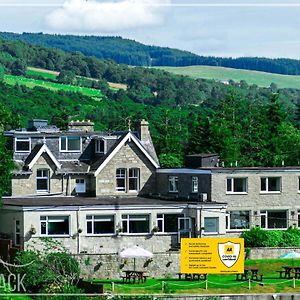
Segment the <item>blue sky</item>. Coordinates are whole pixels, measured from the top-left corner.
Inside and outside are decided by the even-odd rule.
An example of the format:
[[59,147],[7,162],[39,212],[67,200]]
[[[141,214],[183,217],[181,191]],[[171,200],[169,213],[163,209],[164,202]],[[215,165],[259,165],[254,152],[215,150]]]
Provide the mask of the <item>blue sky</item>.
[[190,51],[202,55],[227,56],[255,56],[300,58],[300,0],[286,0],[285,2],[277,0],[155,0],[15,0],[0,0],[0,30],[16,32],[42,32],[67,34],[116,35],[133,39],[147,44],[172,47]]

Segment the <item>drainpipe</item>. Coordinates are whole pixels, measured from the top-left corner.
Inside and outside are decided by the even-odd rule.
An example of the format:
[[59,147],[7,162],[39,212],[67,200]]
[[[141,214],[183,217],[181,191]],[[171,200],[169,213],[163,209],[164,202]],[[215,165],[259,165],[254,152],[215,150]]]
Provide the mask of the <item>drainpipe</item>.
[[196,234],[198,238],[200,237],[201,239],[201,214],[202,208],[198,209],[200,208],[197,209],[196,220],[197,220],[196,225]]
[[80,208],[79,206],[76,212],[76,224],[77,222],[76,226],[77,224],[76,228],[77,227],[76,231],[77,241],[77,254],[81,253],[80,252],[80,245],[81,247],[80,238],[80,232],[78,231],[80,227],[79,216],[80,218]]

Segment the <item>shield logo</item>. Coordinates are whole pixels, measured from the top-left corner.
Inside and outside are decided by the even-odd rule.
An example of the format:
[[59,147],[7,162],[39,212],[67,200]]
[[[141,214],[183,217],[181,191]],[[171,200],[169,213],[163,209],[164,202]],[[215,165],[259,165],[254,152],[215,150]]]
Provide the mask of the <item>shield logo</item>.
[[240,248],[241,250],[240,244],[233,243],[229,241],[225,243],[218,243],[218,252],[220,259],[225,266],[229,268],[230,268],[237,262],[240,255]]

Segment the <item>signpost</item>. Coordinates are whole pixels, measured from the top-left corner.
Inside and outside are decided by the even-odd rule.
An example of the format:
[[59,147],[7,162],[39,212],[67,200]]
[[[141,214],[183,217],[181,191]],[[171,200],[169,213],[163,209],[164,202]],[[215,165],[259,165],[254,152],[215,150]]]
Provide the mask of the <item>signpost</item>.
[[183,238],[181,241],[181,273],[202,274],[231,274],[244,273],[244,240],[241,238]]

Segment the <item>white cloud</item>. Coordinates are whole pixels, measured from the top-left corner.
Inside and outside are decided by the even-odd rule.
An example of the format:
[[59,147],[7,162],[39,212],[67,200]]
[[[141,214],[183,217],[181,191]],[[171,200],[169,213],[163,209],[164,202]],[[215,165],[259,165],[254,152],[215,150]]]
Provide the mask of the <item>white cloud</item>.
[[114,32],[142,26],[147,26],[161,24],[163,21],[165,6],[170,4],[172,0],[136,0],[106,1],[98,2],[94,0],[66,0],[61,8],[57,9],[50,13],[46,18],[47,25],[54,29],[59,30],[96,33],[103,32]]

